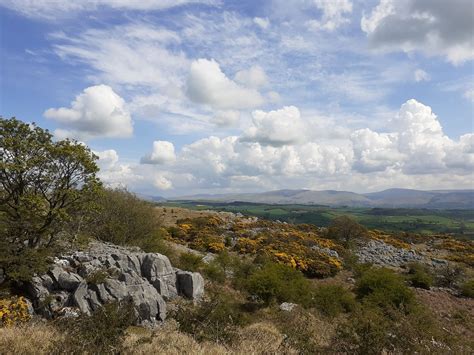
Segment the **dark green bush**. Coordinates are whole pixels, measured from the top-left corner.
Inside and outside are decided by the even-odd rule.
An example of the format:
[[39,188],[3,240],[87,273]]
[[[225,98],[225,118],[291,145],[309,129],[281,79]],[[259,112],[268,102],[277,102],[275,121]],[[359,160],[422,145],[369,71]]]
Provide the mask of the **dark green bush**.
[[202,260],[202,256],[199,255],[194,253],[188,252],[184,253],[183,253],[179,256],[178,263],[177,267],[178,267],[184,270],[193,271],[197,271],[201,269],[204,265],[203,261]]
[[356,304],[354,295],[350,291],[339,285],[323,285],[316,288],[313,294],[313,300],[312,302],[317,309],[323,314],[330,317],[334,317],[343,312],[349,312],[354,309]]
[[266,304],[268,304],[273,301],[282,302],[291,302],[298,303],[302,305],[308,305],[311,300],[311,283],[304,277],[302,273],[292,268],[285,265],[270,262],[265,264],[250,275],[244,284],[246,289],[251,295],[255,296]]
[[26,248],[15,248],[14,246],[10,245],[4,248],[1,240],[0,243],[0,264],[9,279],[15,281],[29,281],[34,274],[40,274],[44,273],[48,270],[51,258],[56,251],[52,248],[41,247],[36,249]]
[[133,194],[123,189],[104,189],[97,201],[98,209],[88,227],[88,232],[97,239],[121,245],[130,245],[142,247],[150,250],[162,237],[161,222],[155,210],[154,205],[146,201],[141,200]]
[[470,279],[462,284],[461,287],[461,294],[466,297],[473,298],[474,298],[474,279]]
[[407,278],[411,285],[418,288],[428,289],[432,286],[434,281],[433,277],[429,271],[425,266],[418,263],[413,263],[409,265],[409,269],[408,273]]
[[385,309],[393,308],[399,308],[399,309],[413,305],[415,300],[413,292],[406,286],[402,277],[393,271],[385,268],[370,268],[362,274],[356,283],[356,294],[359,299],[373,304]]

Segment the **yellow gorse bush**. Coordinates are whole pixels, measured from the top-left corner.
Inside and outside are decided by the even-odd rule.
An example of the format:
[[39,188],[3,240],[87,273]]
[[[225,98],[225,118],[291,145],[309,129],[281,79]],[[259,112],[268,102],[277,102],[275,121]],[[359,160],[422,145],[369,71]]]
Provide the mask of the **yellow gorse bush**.
[[31,317],[28,310],[28,305],[24,297],[16,297],[9,299],[0,299],[0,326],[10,326],[15,324],[29,321]]

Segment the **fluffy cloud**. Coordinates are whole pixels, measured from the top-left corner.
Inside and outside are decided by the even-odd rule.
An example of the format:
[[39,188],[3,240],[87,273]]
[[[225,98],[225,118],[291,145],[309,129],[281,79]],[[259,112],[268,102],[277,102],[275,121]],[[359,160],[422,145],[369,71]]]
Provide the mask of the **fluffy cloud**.
[[119,157],[116,151],[112,149],[109,150],[93,152],[99,157],[98,162],[99,168],[102,170],[107,170],[113,167],[118,163]]
[[165,164],[174,162],[176,159],[175,151],[173,143],[166,141],[153,141],[153,148],[151,153],[141,158],[141,164]]
[[380,134],[367,128],[358,130],[352,133],[351,138],[353,146],[355,158],[354,169],[363,173],[382,171],[386,170],[387,168],[401,163],[402,155],[397,149],[396,142],[397,136],[393,134]]
[[154,186],[161,190],[168,190],[172,188],[173,186],[172,182],[166,177],[163,175],[158,175],[157,177],[156,175],[154,182]]
[[[98,153],[105,170],[103,174],[108,182],[126,181],[136,187],[165,190],[171,195],[185,191],[202,192],[206,191],[221,192],[243,189],[265,189],[286,188],[293,186],[321,189],[366,189],[369,185],[372,190],[396,186],[435,188],[449,188],[454,180],[461,187],[469,187],[472,182],[472,172],[474,168],[474,134],[465,134],[455,141],[445,135],[437,118],[429,107],[413,99],[404,103],[392,120],[393,129],[389,132],[376,132],[368,128],[355,130],[350,136],[329,139],[305,133],[325,128],[316,122],[310,129],[306,126],[299,110],[295,106],[269,112],[257,111],[253,113],[254,134],[250,140],[248,133],[237,136],[220,137],[210,136],[186,145],[178,152],[169,155],[174,164],[164,165],[131,165],[118,162],[116,152],[107,151]],[[171,152],[171,145],[161,142],[147,159],[164,161],[163,157],[158,158],[159,154],[164,155],[165,147]],[[294,130],[299,124],[304,126]]]
[[281,109],[267,112],[259,110],[254,111],[252,114],[252,119],[253,125],[247,131],[244,140],[252,141],[256,141],[264,145],[281,146],[281,145],[294,144],[303,141],[305,138],[305,123],[301,118],[299,108],[292,106],[288,106]]
[[336,1],[332,0],[313,0],[315,6],[322,12],[322,16],[321,20],[311,20],[307,22],[308,28],[315,30],[320,30],[333,31],[339,27],[351,21],[343,15],[352,12],[352,2],[349,0],[340,0]]
[[263,98],[257,90],[241,86],[228,78],[222,71],[218,63],[213,60],[199,59],[192,62],[187,83],[187,93],[190,99],[197,103],[206,104],[219,109],[244,109],[256,107],[263,104]]
[[402,105],[399,112],[392,122],[398,133],[398,147],[399,151],[407,156],[406,162],[403,167],[404,171],[408,173],[432,173],[439,170],[442,170],[445,166],[443,161],[445,156],[445,149],[450,143],[450,139],[444,135],[441,125],[436,116],[432,111],[430,107],[422,104],[412,98]]
[[368,16],[364,15],[361,21],[361,29],[366,32],[370,42],[374,48],[388,51],[401,50],[406,52],[421,51],[428,55],[443,55],[453,64],[457,64],[474,59],[474,42],[472,34],[474,30],[474,14],[471,0],[453,0],[449,1],[441,0],[420,1],[414,0],[381,0]]
[[421,69],[416,69],[414,73],[414,78],[416,82],[429,81],[430,81],[431,78],[429,74],[425,71]]
[[65,128],[57,130],[57,135],[62,138],[65,137],[72,137],[81,139],[85,139],[101,137],[128,137],[132,135],[133,129],[131,116],[126,107],[125,102],[119,95],[114,92],[112,88],[106,85],[91,86],[87,88],[72,101],[70,108],[50,108],[44,112],[44,116],[49,119],[53,120]]
[[193,3],[198,3],[211,5],[215,5],[219,2],[215,0],[144,0],[140,1],[128,0],[89,0],[81,1],[59,0],[37,0],[33,1],[27,0],[0,0],[0,5],[11,9],[21,13],[25,16],[53,20],[59,17],[76,15],[81,12],[89,12],[98,10],[101,7],[108,7],[113,9],[128,10],[162,10]]

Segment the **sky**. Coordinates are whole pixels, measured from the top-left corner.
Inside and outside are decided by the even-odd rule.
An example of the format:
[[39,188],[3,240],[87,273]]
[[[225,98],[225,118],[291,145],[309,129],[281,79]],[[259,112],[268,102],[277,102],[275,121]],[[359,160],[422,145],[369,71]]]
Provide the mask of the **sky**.
[[474,136],[473,131],[474,87],[474,2],[470,0],[272,0],[265,1],[185,0],[0,0],[0,115],[5,118],[15,117],[51,130],[56,139],[76,139],[88,145],[99,157],[100,177],[108,185],[125,187],[139,193],[164,197],[204,193],[253,192],[283,189],[343,190],[358,192],[372,192],[394,187],[422,189],[455,189],[474,188]]

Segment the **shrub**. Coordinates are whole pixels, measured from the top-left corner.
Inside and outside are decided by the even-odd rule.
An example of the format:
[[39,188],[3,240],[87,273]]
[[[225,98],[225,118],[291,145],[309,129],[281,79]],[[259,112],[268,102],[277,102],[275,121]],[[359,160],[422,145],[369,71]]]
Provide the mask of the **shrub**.
[[305,305],[309,305],[311,298],[311,293],[307,291],[311,289],[311,283],[304,277],[302,273],[290,267],[285,265],[268,262],[251,274],[245,283],[245,287],[249,293],[255,296],[266,304],[268,304],[272,301],[283,302],[293,302]]
[[432,315],[424,308],[418,305],[412,308],[409,314],[402,310],[391,308],[388,314],[381,309],[371,304],[365,304],[356,310],[347,321],[340,324],[337,329],[337,334],[333,341],[332,349],[339,353],[364,354],[397,353],[405,354],[416,353],[445,353],[449,348],[446,344],[447,340],[442,332],[441,328]]
[[208,297],[197,306],[185,307],[179,308],[174,317],[178,322],[181,331],[191,334],[199,341],[207,340],[217,342],[228,342],[234,338],[238,327],[247,323],[247,320],[241,308],[241,303],[229,292],[224,293],[221,289],[208,290]]
[[459,283],[464,273],[464,269],[457,265],[448,264],[448,265],[439,269],[438,268],[436,282],[437,286],[453,288]]
[[132,245],[147,248],[152,247],[155,239],[159,240],[163,233],[160,228],[161,222],[152,204],[142,200],[126,190],[122,189],[104,189],[97,200],[98,210],[88,228],[90,234],[100,240],[110,242],[121,245]]
[[123,300],[125,301],[107,303],[93,312],[91,316],[82,315],[75,319],[63,319],[58,321],[59,328],[65,331],[67,340],[62,345],[61,352],[70,353],[86,353],[90,351],[97,354],[106,353],[119,353],[122,343],[122,339],[127,328],[134,324],[136,320],[133,304],[131,300]]
[[23,297],[16,297],[9,299],[0,299],[0,326],[10,326],[14,325],[18,323],[23,323],[29,321],[31,317],[28,310],[28,305]]
[[385,309],[388,309],[392,307],[398,308],[409,307],[413,304],[415,299],[412,291],[405,285],[402,277],[391,270],[384,268],[370,268],[362,274],[362,276],[356,281],[356,293],[359,299],[373,304]]
[[315,289],[313,296],[313,303],[316,308],[323,314],[330,317],[334,317],[341,313],[346,312],[352,311],[355,307],[355,298],[353,294],[349,291],[343,287],[339,285],[322,285]]
[[214,261],[211,262],[203,267],[203,272],[205,276],[211,280],[219,283],[223,283],[225,281],[226,277],[225,271],[224,271],[220,265]]
[[202,260],[202,256],[194,253],[186,252],[187,253],[182,253],[179,257],[178,263],[178,267],[184,270],[194,271],[198,271],[200,269],[204,266],[204,264]]
[[338,352],[349,354],[380,354],[386,347],[387,334],[390,329],[390,324],[388,320],[378,309],[371,307],[367,307],[356,311],[347,322],[341,323],[337,328],[335,337],[333,341],[333,348]]
[[428,289],[432,286],[433,282],[433,277],[427,269],[426,267],[418,263],[413,263],[409,265],[409,269],[408,273],[407,278],[411,285],[418,288]]
[[10,280],[17,281],[29,281],[34,274],[41,274],[47,272],[50,262],[50,257],[53,256],[56,250],[52,248],[40,247],[36,249],[26,248],[17,248],[12,245],[6,246],[4,248],[4,240],[0,240],[0,264],[5,271],[5,273]]
[[474,279],[470,279],[462,284],[461,287],[461,294],[466,297],[473,298],[474,298]]

